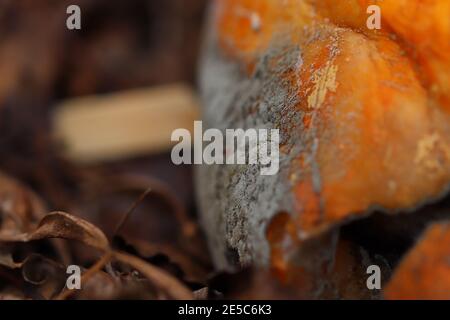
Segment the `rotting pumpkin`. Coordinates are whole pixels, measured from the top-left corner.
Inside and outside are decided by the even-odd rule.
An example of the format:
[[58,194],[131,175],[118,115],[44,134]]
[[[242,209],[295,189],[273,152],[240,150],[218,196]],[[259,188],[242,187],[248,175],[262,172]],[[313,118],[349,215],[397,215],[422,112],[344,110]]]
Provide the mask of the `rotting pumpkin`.
[[[450,184],[450,1],[388,0],[381,1],[359,0],[215,0],[211,8],[209,27],[201,68],[201,85],[203,104],[203,120],[207,126],[221,129],[259,127],[281,129],[280,170],[276,177],[259,177],[253,167],[219,166],[201,166],[196,172],[202,218],[216,265],[223,269],[252,264],[276,267],[281,274],[306,241],[325,238],[327,254],[334,253],[338,227],[352,220],[364,217],[376,209],[389,213],[413,210],[447,195]],[[375,3],[381,7],[383,21],[381,30],[367,30],[366,25],[366,7]],[[283,233],[282,244],[271,242],[267,235]],[[283,215],[283,224],[275,218],[280,211]]]

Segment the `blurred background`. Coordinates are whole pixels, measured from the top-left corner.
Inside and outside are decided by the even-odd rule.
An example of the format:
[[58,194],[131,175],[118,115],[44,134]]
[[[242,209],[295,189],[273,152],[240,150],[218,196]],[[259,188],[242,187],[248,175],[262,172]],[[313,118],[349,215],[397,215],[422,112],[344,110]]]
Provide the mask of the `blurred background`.
[[[195,210],[191,168],[187,166],[174,166],[170,159],[170,149],[161,145],[152,152],[152,146],[111,158],[101,156],[95,161],[84,163],[65,156],[64,147],[54,139],[55,113],[69,101],[87,96],[93,97],[94,102],[86,107],[95,109],[97,95],[100,100],[107,93],[113,108],[127,109],[127,94],[116,101],[115,94],[139,88],[146,92],[142,101],[131,91],[132,100],[145,107],[147,99],[157,98],[163,105],[146,120],[146,127],[152,127],[161,120],[157,117],[176,118],[176,114],[160,114],[171,108],[171,102],[165,100],[164,92],[180,96],[177,103],[186,96],[190,109],[195,99],[196,70],[207,0],[0,0],[0,156],[0,202],[12,197],[18,204],[26,207],[30,201],[22,195],[32,191],[44,204],[47,211],[63,210],[92,222],[122,246],[133,244],[133,250],[153,263],[166,269],[195,288],[209,271],[210,266],[202,238],[195,223]],[[66,261],[79,263],[87,267],[95,261],[95,255],[85,248],[70,243],[70,251],[63,254]],[[66,29],[67,7],[74,4],[81,8],[81,30]],[[14,260],[22,259],[31,252],[56,257],[56,253],[46,247],[13,248]],[[149,186],[153,191],[142,201],[117,234],[115,229],[129,207]],[[122,127],[140,126],[131,119],[139,119],[139,110],[122,123],[113,123],[124,137],[127,131]],[[22,217],[21,225],[36,223],[38,218]],[[10,227],[4,217],[0,221],[0,232]],[[172,91],[164,91],[162,86],[176,84]],[[79,104],[83,108],[83,99],[71,109],[76,115]],[[184,236],[190,236],[190,241],[179,241]],[[132,132],[130,138],[140,133]]]
[[[1,0],[0,5],[0,74],[0,162],[1,170],[25,182],[34,188],[48,200],[52,207],[67,209],[63,194],[57,195],[52,193],[63,193],[65,188],[58,184],[65,182],[58,169],[60,165],[59,153],[51,139],[52,113],[61,101],[74,97],[115,92],[129,89],[155,86],[182,82],[194,87],[196,82],[195,73],[201,38],[206,0],[133,0],[129,1],[113,0],[38,0]],[[176,193],[188,206],[192,206],[190,178],[190,168],[172,166],[166,154],[154,154],[149,157],[144,156],[108,164],[108,169],[128,172],[138,170],[141,165],[146,168],[142,171],[166,182],[177,189]],[[66,29],[66,8],[73,3],[79,5],[82,12],[82,30]],[[148,119],[149,127],[156,120]],[[170,183],[181,178],[182,182]]]

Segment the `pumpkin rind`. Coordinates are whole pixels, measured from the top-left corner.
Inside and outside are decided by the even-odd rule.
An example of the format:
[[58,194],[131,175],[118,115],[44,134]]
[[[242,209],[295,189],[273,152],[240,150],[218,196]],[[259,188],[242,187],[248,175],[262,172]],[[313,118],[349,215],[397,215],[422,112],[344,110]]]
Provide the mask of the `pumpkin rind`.
[[[448,15],[449,5],[441,1],[408,1],[386,0],[379,3],[383,13],[382,30],[368,30],[366,24],[368,0],[331,1],[297,0],[217,0],[213,3],[209,32],[201,69],[204,121],[208,126],[222,129],[259,127],[281,129],[280,172],[276,177],[259,177],[257,170],[235,166],[202,166],[197,173],[198,183],[210,186],[199,192],[200,205],[205,226],[212,243],[216,264],[223,269],[235,264],[227,258],[229,250],[237,250],[240,264],[277,264],[270,257],[270,246],[265,235],[270,220],[280,212],[288,212],[299,242],[311,239],[376,209],[391,213],[411,210],[446,195],[450,184],[450,127],[449,74],[450,62]],[[414,14],[421,10],[428,13],[417,18]]]

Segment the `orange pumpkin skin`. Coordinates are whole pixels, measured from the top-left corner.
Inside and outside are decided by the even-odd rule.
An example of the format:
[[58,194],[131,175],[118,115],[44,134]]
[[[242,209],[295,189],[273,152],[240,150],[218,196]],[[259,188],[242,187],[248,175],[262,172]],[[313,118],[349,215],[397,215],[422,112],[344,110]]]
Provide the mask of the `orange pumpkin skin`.
[[404,258],[393,275],[385,291],[385,298],[395,300],[401,299],[406,300],[430,299],[437,300],[446,300],[450,299],[450,266],[449,262],[450,256],[450,223],[436,223],[428,228],[417,244]]
[[[365,216],[376,208],[391,213],[410,210],[440,198],[447,193],[450,183],[450,31],[448,17],[450,2],[434,0],[385,0],[377,3],[382,11],[382,30],[368,30],[366,9],[374,1],[364,0],[335,1],[331,0],[216,0],[212,6],[210,30],[204,57],[202,88],[205,120],[211,127],[250,127],[255,124],[278,128],[281,132],[281,157],[279,177],[269,183],[254,177],[253,173],[221,167],[199,169],[199,181],[222,181],[228,187],[219,189],[213,196],[206,191],[200,197],[200,205],[210,238],[227,240],[219,247],[237,250],[241,263],[269,264],[273,266],[285,266],[291,255],[288,248],[300,246],[302,242],[323,234],[353,219]],[[288,212],[290,222],[282,224],[293,245],[279,251],[280,245],[269,240],[266,245],[259,245],[257,241],[266,241],[266,232],[272,228],[282,228],[276,223],[268,223],[280,212]],[[271,205],[251,204],[249,199],[261,200],[262,192],[247,196],[246,191],[237,194],[232,184],[243,180],[251,181],[274,189]],[[217,250],[216,263],[223,268],[227,265],[223,250]],[[260,215],[256,222],[238,223],[239,217]],[[223,92],[229,92],[234,98],[222,98]],[[229,212],[236,212],[238,217],[228,218]],[[220,72],[232,68],[234,73]]]

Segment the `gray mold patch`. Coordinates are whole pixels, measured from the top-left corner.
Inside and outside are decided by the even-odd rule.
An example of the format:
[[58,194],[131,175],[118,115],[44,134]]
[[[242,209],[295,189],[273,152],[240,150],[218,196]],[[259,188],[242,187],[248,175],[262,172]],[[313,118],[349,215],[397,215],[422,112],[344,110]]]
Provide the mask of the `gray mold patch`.
[[[265,236],[268,223],[276,213],[283,211],[293,212],[293,203],[289,173],[290,161],[301,152],[302,141],[311,138],[300,135],[302,114],[293,107],[298,101],[297,91],[290,88],[288,81],[284,83],[282,74],[293,69],[297,70],[302,64],[301,53],[297,47],[286,47],[282,36],[273,47],[278,49],[267,52],[260,58],[253,76],[249,78],[242,74],[238,63],[229,61],[218,53],[211,31],[202,61],[200,86],[202,94],[204,128],[232,129],[240,128],[245,129],[253,128],[280,129],[280,141],[287,153],[280,150],[280,168],[278,174],[271,176],[262,176],[258,165],[202,165],[196,168],[196,183],[202,223],[208,239],[214,262],[219,269],[229,270],[235,268],[237,263],[243,266],[251,264],[267,265],[269,258],[269,246]],[[296,128],[293,130],[283,130],[283,128]]]

